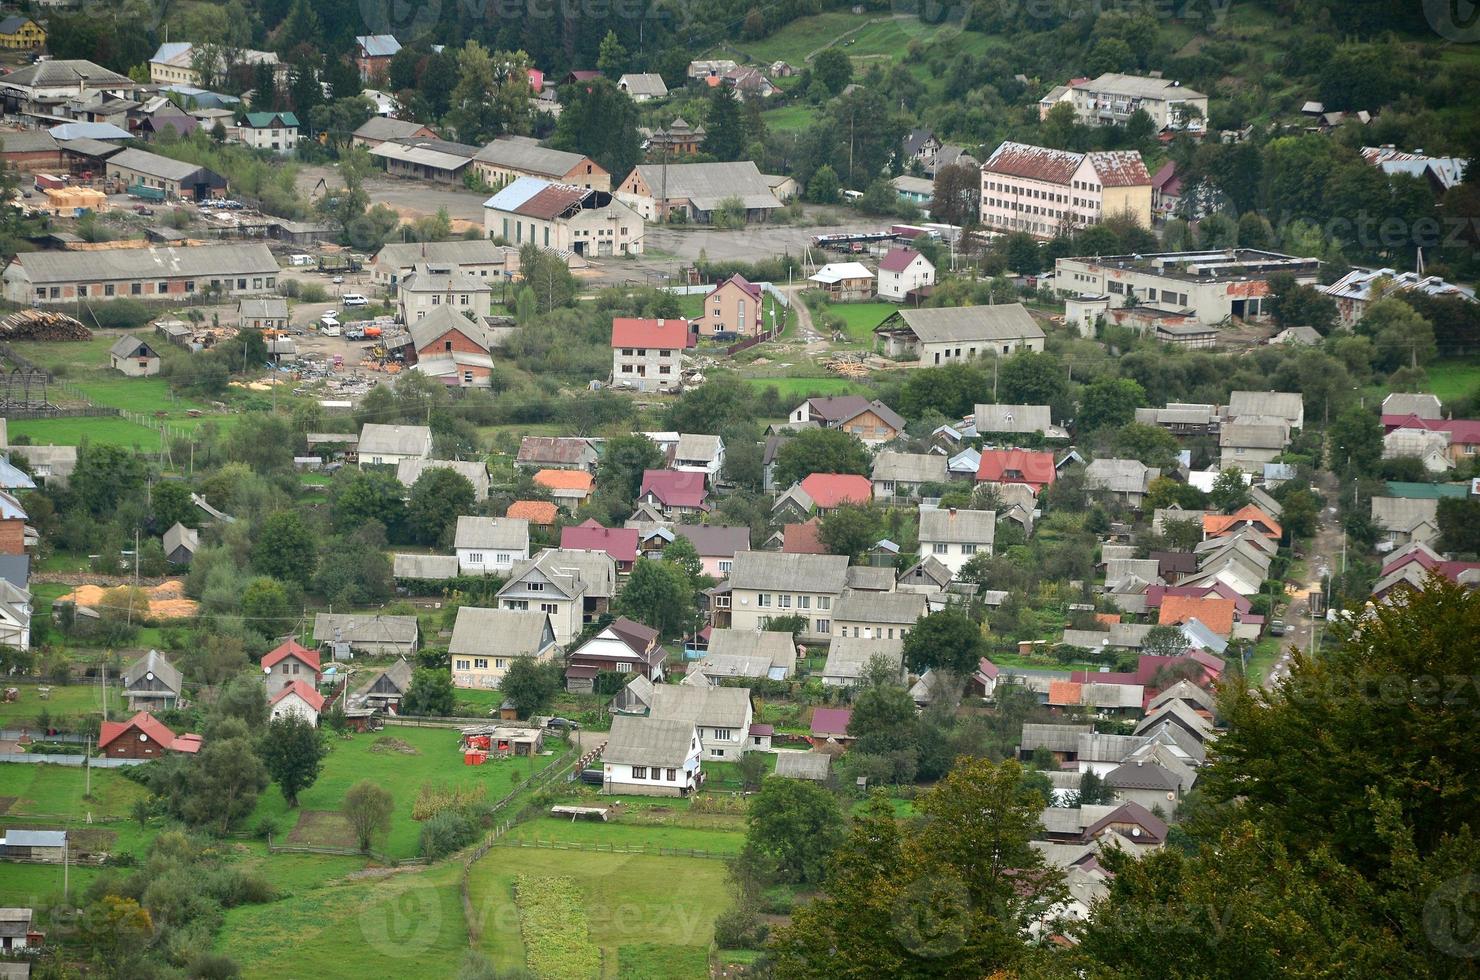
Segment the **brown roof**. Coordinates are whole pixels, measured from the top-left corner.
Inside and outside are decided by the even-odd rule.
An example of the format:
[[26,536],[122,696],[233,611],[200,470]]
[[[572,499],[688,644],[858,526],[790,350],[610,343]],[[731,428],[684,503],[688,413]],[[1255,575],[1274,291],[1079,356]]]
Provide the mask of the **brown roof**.
[[1007,141],[1001,144],[987,160],[984,169],[990,172],[1060,184],[1068,184],[1084,161],[1089,160],[1103,186],[1129,186],[1150,185],[1151,178],[1138,151],[1099,151],[1085,154]]
[[1138,186],[1150,184],[1151,178],[1139,151],[1098,151],[1087,155],[1101,181],[1102,185],[1107,187],[1124,186]]
[[796,524],[788,524],[783,527],[783,552],[789,554],[827,554],[818,537],[819,524],[815,519],[806,523]]
[[551,184],[538,192],[518,206],[515,210],[518,214],[543,220],[550,220],[559,216],[580,202],[591,191],[570,185]]

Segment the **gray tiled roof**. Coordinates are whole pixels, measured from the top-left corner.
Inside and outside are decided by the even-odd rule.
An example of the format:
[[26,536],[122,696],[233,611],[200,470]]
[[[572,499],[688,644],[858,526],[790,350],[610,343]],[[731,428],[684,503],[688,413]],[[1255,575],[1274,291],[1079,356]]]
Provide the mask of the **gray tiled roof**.
[[769,552],[745,551],[736,554],[729,579],[734,588],[767,591],[782,591],[831,594],[841,593],[846,585],[848,561],[847,556],[786,554]]
[[448,647],[450,654],[496,655],[509,657],[535,656],[554,643],[554,636],[550,631],[548,614],[534,611],[509,610],[464,606],[458,609],[452,637]]
[[350,644],[363,643],[388,644],[415,644],[419,634],[417,617],[413,615],[347,614],[317,613],[314,621],[313,638],[318,643],[332,642],[337,639]]
[[208,246],[104,249],[84,252],[66,251],[22,252],[14,259],[32,284],[86,282],[189,276],[201,277],[277,273],[280,268],[265,244],[225,244]]
[[474,156],[474,160],[538,176],[561,178],[588,160],[582,154],[553,149],[521,140],[495,139],[478,150]]
[[850,622],[911,626],[925,613],[928,601],[923,593],[887,593],[856,591],[851,590],[844,593],[834,605],[833,618],[835,623]]
[[885,450],[876,456],[873,464],[872,477],[873,481],[887,481],[911,483],[944,482],[948,479],[946,457],[936,454],[903,453]]
[[435,581],[456,577],[459,570],[458,559],[454,556],[409,554],[394,554],[393,559],[393,577],[400,579],[426,580]]
[[919,541],[934,543],[943,542],[973,544],[990,546],[994,543],[997,514],[993,511],[933,508],[920,510],[919,515]]
[[183,678],[181,672],[168,661],[158,650],[152,650],[129,666],[123,673],[123,684],[125,689],[133,687],[151,673],[166,687],[177,694],[181,692]]
[[695,724],[692,720],[664,719],[616,714],[602,754],[603,762],[612,764],[657,766],[675,768],[683,764],[688,757],[696,737]]
[[[999,305],[940,308],[900,309],[897,314],[921,342],[1011,341],[1026,338],[1042,340],[1044,333],[1021,303]],[[893,328],[893,317],[878,329]]]
[[379,454],[404,455],[427,455],[431,452],[432,438],[430,429],[426,426],[365,423],[360,434],[358,450],[362,459]]
[[528,550],[529,536],[529,521],[518,518],[494,518],[471,516],[458,516],[454,542],[454,548],[478,548],[522,552]]
[[665,168],[659,165],[639,165],[636,171],[655,196],[666,193],[668,199],[685,199],[701,210],[715,210],[725,198],[738,197],[747,210],[774,209],[781,207],[768,182],[753,162],[670,164]]
[[654,686],[649,717],[685,721],[705,727],[740,728],[745,725],[749,711],[749,692],[745,688],[701,687],[682,685],[659,684]]
[[387,140],[412,137],[426,126],[422,123],[379,116],[373,116],[354,131],[353,136],[364,139]]
[[837,637],[831,643],[822,676],[852,679],[861,677],[864,669],[873,657],[882,656],[897,668],[902,668],[902,657],[903,639],[870,639],[846,637]]
[[777,753],[775,773],[776,777],[813,780],[821,782],[826,780],[830,769],[831,756],[824,752],[805,752],[790,751]]
[[109,167],[119,167],[167,180],[180,180],[202,169],[200,165],[163,156],[139,149],[126,149],[108,159]]

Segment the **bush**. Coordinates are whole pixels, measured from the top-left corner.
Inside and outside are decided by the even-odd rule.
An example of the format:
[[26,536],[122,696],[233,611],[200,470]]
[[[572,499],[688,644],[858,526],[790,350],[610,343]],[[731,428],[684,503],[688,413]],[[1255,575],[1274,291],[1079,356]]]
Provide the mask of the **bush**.
[[736,907],[718,916],[714,924],[714,941],[720,949],[751,949],[763,947],[768,937],[768,928],[754,909],[745,907]]
[[478,829],[473,820],[463,813],[453,810],[443,810],[422,824],[419,841],[419,852],[429,860],[437,860],[468,845],[477,837]]

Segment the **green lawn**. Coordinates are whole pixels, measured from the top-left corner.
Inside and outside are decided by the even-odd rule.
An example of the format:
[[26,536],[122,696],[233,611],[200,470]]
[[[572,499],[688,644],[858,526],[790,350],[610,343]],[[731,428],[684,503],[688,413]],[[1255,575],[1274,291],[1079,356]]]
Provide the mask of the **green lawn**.
[[845,332],[850,342],[867,346],[872,346],[874,342],[873,330],[889,316],[898,311],[898,307],[894,304],[878,302],[828,304],[822,312],[842,318],[846,325]]
[[92,417],[27,420],[14,420],[9,423],[9,437],[13,440],[18,436],[25,436],[35,445],[76,445],[81,443],[84,437],[94,442],[158,452],[160,441],[158,430],[142,426],[121,417]]
[[762,119],[768,131],[775,132],[786,132],[807,130],[816,121],[818,108],[807,104],[793,104],[781,108],[769,110],[762,113]]
[[[36,684],[16,685],[21,697],[15,702],[0,703],[0,728],[31,728],[33,736],[38,725],[37,717],[44,709],[54,726],[61,719],[75,719],[88,714],[102,714],[104,693],[96,684],[78,684],[63,686],[51,685],[49,698],[41,701]],[[107,691],[110,717],[116,719],[123,717],[126,713],[122,698],[117,688],[109,687]]]
[[[113,770],[96,768],[91,771],[91,799],[84,799],[87,776],[85,768],[44,764],[0,763],[0,819],[63,824],[85,824],[90,816],[94,821],[127,818],[134,801],[147,797],[147,790]],[[125,826],[138,830],[135,823],[114,828],[125,834]],[[127,831],[129,837],[137,836]]]
[[[357,735],[348,739],[332,738],[330,752],[318,781],[300,796],[300,809],[291,812],[277,788],[265,791],[247,824],[250,828],[266,817],[276,825],[277,840],[339,846],[354,846],[341,822],[332,818],[310,827],[319,818],[302,816],[307,811],[337,814],[347,790],[360,779],[368,779],[392,792],[395,802],[391,831],[381,847],[391,857],[408,858],[417,854],[420,824],[412,818],[412,809],[422,785],[485,786],[488,801],[500,800],[516,782],[549,763],[551,756],[514,759],[477,766],[464,766],[456,730],[389,726],[382,732]],[[396,739],[415,749],[416,755],[387,750],[385,739]],[[303,831],[295,837],[291,834],[301,818],[305,820]]]
[[572,878],[583,896],[591,940],[603,950],[603,977],[703,977],[707,971],[689,972],[695,964],[706,962],[715,918],[731,904],[724,862],[704,859],[605,854],[496,847],[474,867],[469,888],[475,917],[482,925],[481,949],[502,969],[523,966],[524,958],[512,883],[519,872]]
[[574,821],[559,817],[541,817],[516,825],[506,836],[506,840],[555,842],[628,848],[639,847],[690,849],[725,854],[738,854],[744,843],[743,832],[703,829],[680,826],[664,826],[645,823],[622,823],[620,816],[614,823],[583,819]]
[[[63,869],[61,865],[7,863],[0,877],[0,907],[27,907],[39,910],[49,907],[53,899],[60,900],[63,893]],[[99,868],[72,866],[68,871],[70,892],[74,902],[91,881],[103,872]]]
[[383,877],[346,881],[301,890],[276,902],[228,909],[216,949],[239,963],[244,978],[306,977],[333,978],[399,977],[438,980],[456,975],[468,943],[465,921],[459,896],[460,862],[445,862],[427,870],[397,872]]
[[1446,402],[1473,394],[1480,390],[1480,358],[1461,359],[1437,361],[1428,366],[1426,389]]
[[773,386],[788,403],[797,402],[807,397],[865,393],[867,386],[847,379],[835,377],[814,378],[772,377],[752,377],[744,380],[760,392]]

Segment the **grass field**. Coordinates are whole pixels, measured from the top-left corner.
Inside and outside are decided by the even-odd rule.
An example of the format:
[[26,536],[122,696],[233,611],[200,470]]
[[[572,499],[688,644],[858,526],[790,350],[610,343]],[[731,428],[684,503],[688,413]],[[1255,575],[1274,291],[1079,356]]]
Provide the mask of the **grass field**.
[[707,950],[713,936],[713,920],[731,904],[724,862],[706,859],[598,854],[573,851],[525,850],[497,847],[474,867],[469,886],[475,915],[482,924],[482,949],[498,966],[507,969],[525,964],[512,883],[518,873],[571,877],[582,895],[591,940],[602,949],[603,977],[692,978],[706,976]]
[[846,323],[845,332],[850,343],[872,347],[874,341],[873,330],[889,316],[899,310],[895,304],[874,302],[831,304],[824,308],[823,313],[841,318]]
[[382,976],[436,980],[456,975],[467,946],[466,926],[459,897],[460,862],[447,862],[424,871],[407,871],[308,888],[275,902],[229,909],[216,948],[239,964],[246,978],[300,977],[355,978]]
[[807,397],[863,393],[867,387],[844,378],[828,377],[824,378],[762,377],[745,378],[747,383],[761,391],[774,386],[781,396],[789,402],[798,401]]
[[818,109],[810,105],[802,104],[794,104],[788,106],[763,112],[762,119],[767,129],[773,132],[801,131],[811,126],[817,117]]
[[[39,911],[50,906],[53,899],[59,900],[63,893],[63,869],[60,865],[6,863],[4,874],[0,874],[0,907],[28,907]],[[102,873],[101,868],[73,866],[67,871],[71,896],[74,902],[92,880]]]
[[1445,402],[1471,395],[1480,390],[1480,358],[1469,358],[1434,362],[1427,369],[1428,380],[1425,388]]
[[737,854],[744,845],[743,833],[676,826],[657,826],[644,823],[601,822],[590,820],[572,821],[568,818],[542,817],[519,824],[509,831],[506,839],[520,841],[541,841],[606,846],[692,849],[720,854]]
[[9,428],[10,439],[25,435],[34,445],[78,445],[85,438],[97,442],[158,452],[160,439],[158,430],[145,427],[119,417],[97,417],[93,418],[69,418],[10,421]]
[[[302,830],[290,839],[296,842],[349,847],[355,844],[337,815],[347,789],[360,780],[367,779],[390,790],[395,800],[392,828],[381,848],[392,857],[409,858],[417,854],[420,825],[410,815],[422,785],[485,786],[488,801],[497,800],[507,794],[515,782],[542,768],[550,761],[548,756],[488,763],[482,766],[466,766],[457,748],[458,734],[454,729],[424,729],[394,726],[382,732],[331,739],[331,750],[318,781],[300,796],[299,810],[290,810],[278,789],[270,788],[262,796],[248,826],[268,817],[276,826],[279,838],[288,839],[302,819]],[[389,749],[383,739],[396,739],[416,750],[414,755]]]
[[4,801],[3,817],[14,820],[22,818],[60,822],[85,822],[90,814],[94,820],[126,818],[134,802],[145,797],[147,792],[143,787],[125,778],[115,770],[93,769],[91,773],[92,799],[84,799],[87,776],[84,768],[42,764],[7,763],[0,766],[0,801]]
[[[26,728],[37,729],[37,716],[45,710],[54,723],[59,718],[73,718],[88,714],[100,714],[104,706],[104,692],[96,685],[79,684],[64,686],[51,685],[49,699],[41,700],[37,690],[38,685],[27,684],[16,686],[21,695],[16,702],[0,703],[0,728]],[[125,713],[123,701],[117,688],[111,687],[107,689],[110,718],[121,718]]]

